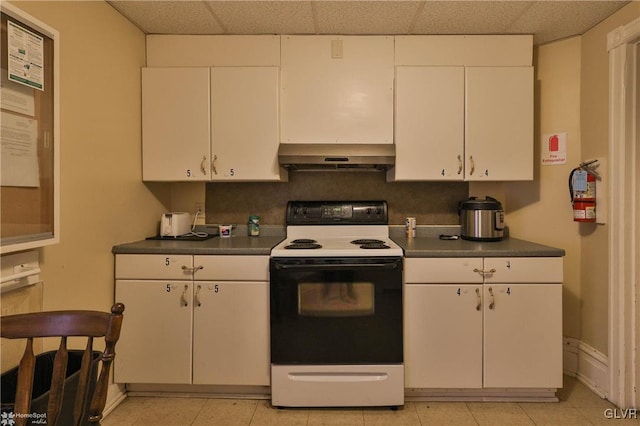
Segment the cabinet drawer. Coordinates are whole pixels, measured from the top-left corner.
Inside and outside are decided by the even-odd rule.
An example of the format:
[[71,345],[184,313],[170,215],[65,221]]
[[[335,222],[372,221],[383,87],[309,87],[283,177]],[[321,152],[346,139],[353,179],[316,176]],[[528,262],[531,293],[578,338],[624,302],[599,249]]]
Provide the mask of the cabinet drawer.
[[495,269],[495,273],[486,273],[485,282],[490,283],[559,283],[563,282],[563,257],[514,257],[510,258],[484,258],[484,270],[488,271]]
[[196,280],[213,280],[236,281],[268,281],[269,277],[269,256],[212,256],[194,256],[194,264],[196,268],[202,265],[202,269],[196,270],[195,277]]
[[[136,254],[128,254],[126,255],[116,255],[115,264],[115,279],[191,279],[192,255],[158,255]],[[186,271],[183,267],[188,268]]]
[[482,275],[472,270],[476,269],[482,269],[482,258],[405,258],[405,269],[404,274],[406,283],[482,283]]

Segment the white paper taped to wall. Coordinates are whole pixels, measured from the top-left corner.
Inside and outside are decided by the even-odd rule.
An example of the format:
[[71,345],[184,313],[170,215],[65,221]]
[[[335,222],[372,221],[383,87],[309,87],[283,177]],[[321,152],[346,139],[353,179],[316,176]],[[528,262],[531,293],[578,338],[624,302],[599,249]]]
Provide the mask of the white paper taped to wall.
[[39,187],[39,175],[37,141],[37,120],[2,111],[0,118],[0,186]]

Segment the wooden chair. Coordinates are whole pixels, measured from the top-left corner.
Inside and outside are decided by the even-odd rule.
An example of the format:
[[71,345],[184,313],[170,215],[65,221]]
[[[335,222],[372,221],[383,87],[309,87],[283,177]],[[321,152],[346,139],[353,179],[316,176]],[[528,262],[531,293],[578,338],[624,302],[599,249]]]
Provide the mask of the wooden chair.
[[[69,353],[67,349],[67,337],[76,336],[87,337],[87,345],[83,352],[73,413],[74,425],[79,425],[86,422],[100,424],[105,405],[111,364],[115,356],[115,345],[119,338],[123,316],[124,305],[116,302],[111,309],[111,313],[92,311],[62,311],[31,313],[0,317],[0,337],[11,339],[26,339],[26,347],[19,365],[14,413],[30,413],[35,363],[36,359],[33,352],[33,339],[43,337],[60,337],[60,345],[55,355],[45,423],[54,426],[59,419],[62,403]],[[105,348],[98,359],[101,367],[97,375],[93,374],[94,383],[92,383],[93,339],[105,337]],[[14,420],[16,425],[24,425],[29,419],[25,416],[16,416]],[[96,387],[91,402],[87,401],[89,392],[92,387]],[[85,407],[89,407],[88,414]]]

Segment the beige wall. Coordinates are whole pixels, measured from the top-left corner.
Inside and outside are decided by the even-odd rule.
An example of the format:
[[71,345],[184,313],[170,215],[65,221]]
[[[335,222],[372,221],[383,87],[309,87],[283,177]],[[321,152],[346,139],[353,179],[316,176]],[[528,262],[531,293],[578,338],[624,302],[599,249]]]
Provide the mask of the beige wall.
[[154,233],[157,220],[165,208],[158,199],[167,199],[161,191],[156,193],[141,181],[140,69],[145,63],[145,35],[105,2],[12,1],[11,3],[60,32],[61,126],[61,243],[41,250],[40,258],[44,287],[43,306],[45,310],[64,309],[91,309],[108,310],[114,300],[113,264],[112,245],[141,239]]
[[[608,156],[608,102],[609,88],[607,34],[614,29],[640,17],[640,2],[632,2],[606,20],[583,35],[581,57],[581,109],[580,109],[583,159]],[[608,226],[583,225],[580,229],[581,239],[581,262],[582,278],[581,282],[582,308],[581,314],[582,332],[581,340],[604,354],[608,354],[608,272],[607,268],[608,246]]]

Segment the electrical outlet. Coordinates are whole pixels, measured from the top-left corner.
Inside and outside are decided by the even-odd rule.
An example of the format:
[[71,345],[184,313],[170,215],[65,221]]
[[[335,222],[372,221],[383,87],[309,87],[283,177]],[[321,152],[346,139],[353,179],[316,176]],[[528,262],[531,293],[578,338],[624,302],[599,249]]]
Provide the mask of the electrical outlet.
[[196,202],[194,206],[195,215],[196,217],[194,221],[195,226],[196,225],[203,225],[206,223],[205,214],[205,203],[203,202]]

